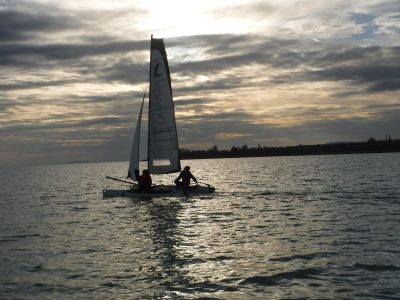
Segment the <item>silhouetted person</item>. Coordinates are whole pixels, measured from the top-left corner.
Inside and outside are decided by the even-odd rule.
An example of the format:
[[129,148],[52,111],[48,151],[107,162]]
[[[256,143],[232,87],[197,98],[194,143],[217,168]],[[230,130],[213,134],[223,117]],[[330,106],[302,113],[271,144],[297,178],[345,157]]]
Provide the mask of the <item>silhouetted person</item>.
[[148,170],[143,170],[141,175],[138,180],[139,188],[140,191],[149,192],[152,190],[152,179],[150,175]]
[[193,181],[197,183],[197,180],[190,171],[190,167],[189,166],[185,166],[183,170],[179,175],[174,181],[174,183],[178,186],[183,188],[185,195],[190,183],[191,178]]

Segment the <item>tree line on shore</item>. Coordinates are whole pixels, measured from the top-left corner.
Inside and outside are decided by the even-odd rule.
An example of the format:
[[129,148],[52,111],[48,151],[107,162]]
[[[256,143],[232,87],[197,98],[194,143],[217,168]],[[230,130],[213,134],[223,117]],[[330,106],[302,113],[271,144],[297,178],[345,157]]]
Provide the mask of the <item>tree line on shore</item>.
[[219,150],[216,144],[208,150],[199,150],[179,149],[181,158],[186,159],[215,158],[244,157],[273,156],[309,155],[338,154],[365,153],[398,152],[400,152],[400,139],[394,140],[390,139],[382,140],[376,140],[371,137],[368,141],[362,142],[349,142],[333,143],[309,145],[302,145],[278,147],[271,147],[261,146],[249,148],[246,144],[240,147],[232,146],[230,150]]

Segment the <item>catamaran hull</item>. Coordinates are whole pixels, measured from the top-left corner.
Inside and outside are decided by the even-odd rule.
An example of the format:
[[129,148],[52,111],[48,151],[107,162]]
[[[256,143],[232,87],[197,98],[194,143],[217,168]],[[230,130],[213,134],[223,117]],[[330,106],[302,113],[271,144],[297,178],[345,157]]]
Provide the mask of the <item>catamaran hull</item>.
[[161,197],[180,197],[194,195],[198,195],[209,194],[215,192],[215,188],[211,186],[205,186],[195,185],[197,186],[192,186],[187,190],[185,195],[184,190],[174,187],[176,186],[157,186],[154,191],[150,192],[143,192],[136,190],[127,190],[103,189],[103,197],[107,198],[110,197],[125,197],[138,198]]

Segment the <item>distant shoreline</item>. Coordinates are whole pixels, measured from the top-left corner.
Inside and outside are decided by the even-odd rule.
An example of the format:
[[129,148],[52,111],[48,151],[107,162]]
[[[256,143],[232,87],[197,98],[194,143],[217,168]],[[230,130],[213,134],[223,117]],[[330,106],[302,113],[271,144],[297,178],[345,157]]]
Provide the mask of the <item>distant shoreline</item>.
[[[180,159],[190,160],[191,159],[212,159],[235,158],[258,157],[300,156],[309,155],[330,155],[353,154],[382,153],[393,153],[400,152],[400,139],[392,140],[377,141],[373,139],[371,139],[366,142],[351,142],[333,143],[310,145],[285,146],[281,147],[260,147],[250,148],[245,145],[241,147],[233,147],[229,150],[218,150],[216,146],[207,150],[197,150],[179,149],[180,155]],[[108,162],[127,162],[124,160],[97,161],[77,160],[72,161],[58,162],[43,164],[39,165],[51,165],[78,164]],[[2,165],[0,168],[14,167],[23,165]],[[37,165],[35,164],[25,164],[28,165]]]
[[331,143],[327,144],[305,145],[278,147],[261,147],[249,148],[245,145],[240,148],[234,147],[230,150],[218,150],[216,146],[208,150],[196,150],[180,149],[180,155],[181,159],[205,159],[228,158],[253,157],[291,156],[310,155],[362,154],[369,153],[387,153],[400,152],[400,139],[394,140],[377,141],[371,138],[366,142]]

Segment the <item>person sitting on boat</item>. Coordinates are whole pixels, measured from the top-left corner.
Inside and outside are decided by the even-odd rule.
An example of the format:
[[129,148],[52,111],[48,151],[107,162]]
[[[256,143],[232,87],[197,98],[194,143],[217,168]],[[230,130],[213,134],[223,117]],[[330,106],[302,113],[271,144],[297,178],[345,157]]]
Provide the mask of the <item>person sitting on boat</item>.
[[178,178],[175,179],[174,182],[178,187],[181,187],[186,191],[190,184],[190,180],[192,179],[193,181],[197,183],[197,180],[190,171],[190,167],[189,166],[185,166],[183,170],[179,175]]
[[146,169],[142,171],[142,175],[141,176],[140,175],[138,180],[139,188],[140,191],[149,192],[152,190],[152,179],[147,169]]

